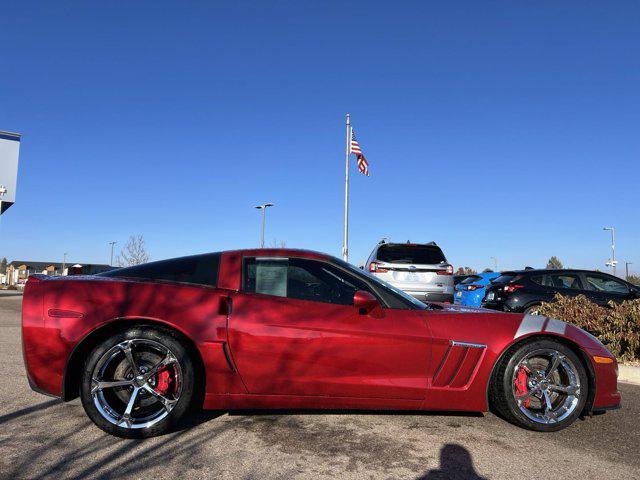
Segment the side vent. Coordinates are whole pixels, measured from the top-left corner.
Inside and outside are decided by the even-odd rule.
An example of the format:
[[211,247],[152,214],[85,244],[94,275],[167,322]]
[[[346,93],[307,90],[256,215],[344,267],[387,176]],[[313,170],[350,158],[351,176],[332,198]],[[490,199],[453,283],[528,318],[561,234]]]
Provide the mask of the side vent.
[[451,341],[449,346],[436,371],[432,383],[432,387],[464,388],[469,384],[473,377],[486,348],[487,345],[463,342]]

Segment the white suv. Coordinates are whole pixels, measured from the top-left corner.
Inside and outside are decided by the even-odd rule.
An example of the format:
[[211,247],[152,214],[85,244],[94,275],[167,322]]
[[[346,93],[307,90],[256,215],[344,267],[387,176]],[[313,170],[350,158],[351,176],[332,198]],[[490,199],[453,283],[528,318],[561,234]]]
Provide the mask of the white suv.
[[445,302],[453,303],[454,295],[453,266],[448,263],[440,247],[434,241],[426,244],[406,243],[388,243],[383,239],[373,250],[364,267],[365,270],[405,292],[422,301]]

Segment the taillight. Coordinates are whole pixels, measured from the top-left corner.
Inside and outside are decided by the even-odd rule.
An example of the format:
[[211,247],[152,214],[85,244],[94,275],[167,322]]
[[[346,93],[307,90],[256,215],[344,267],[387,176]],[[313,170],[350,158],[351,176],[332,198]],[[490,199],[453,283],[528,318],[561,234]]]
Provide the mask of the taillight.
[[438,276],[439,275],[453,275],[453,267],[454,266],[451,265],[447,266],[446,270],[441,270],[436,272]]
[[483,286],[481,285],[468,285],[467,288],[468,291],[472,291],[477,290],[483,288]]
[[378,263],[374,262],[371,262],[369,265],[369,272],[382,273],[388,272],[388,269],[386,268],[381,268]]
[[505,285],[503,289],[505,292],[510,293],[511,293],[518,289],[524,288],[524,285],[515,284],[511,284],[509,285]]

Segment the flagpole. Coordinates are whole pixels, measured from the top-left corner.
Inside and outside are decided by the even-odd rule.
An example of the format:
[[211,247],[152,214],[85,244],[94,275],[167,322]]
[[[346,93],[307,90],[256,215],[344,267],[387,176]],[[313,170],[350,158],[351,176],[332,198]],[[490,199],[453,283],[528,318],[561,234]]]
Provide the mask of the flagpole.
[[350,114],[347,112],[346,119],[346,140],[345,163],[345,187],[344,210],[344,228],[343,251],[343,258],[346,263],[348,260],[348,206],[349,174],[349,161],[351,133]]

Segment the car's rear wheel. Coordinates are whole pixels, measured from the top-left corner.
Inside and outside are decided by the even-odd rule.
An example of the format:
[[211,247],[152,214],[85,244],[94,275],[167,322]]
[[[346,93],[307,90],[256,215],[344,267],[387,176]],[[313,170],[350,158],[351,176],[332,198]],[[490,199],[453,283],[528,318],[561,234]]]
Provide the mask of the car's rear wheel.
[[585,368],[576,354],[566,344],[553,340],[535,340],[513,348],[505,354],[497,367],[492,388],[492,403],[499,413],[513,423],[526,428],[539,431],[555,431],[565,428],[578,418],[584,408],[588,394],[588,380]]
[[142,438],[162,434],[169,430],[188,413],[194,399],[195,377],[194,365],[185,348],[170,332],[146,327],[133,327],[103,341],[95,347],[86,360],[81,386],[81,400],[86,413],[95,424],[108,433],[125,438]]

